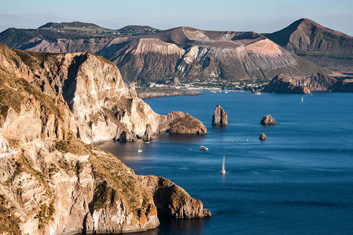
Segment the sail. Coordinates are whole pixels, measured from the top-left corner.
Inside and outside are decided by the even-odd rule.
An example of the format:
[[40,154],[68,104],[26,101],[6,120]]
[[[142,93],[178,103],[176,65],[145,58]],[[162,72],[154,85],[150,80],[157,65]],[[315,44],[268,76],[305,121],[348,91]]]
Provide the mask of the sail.
[[225,156],[223,156],[223,158],[222,169],[221,174],[225,174],[226,173],[225,168]]
[[225,171],[225,156],[223,156],[223,162],[222,167],[222,171]]

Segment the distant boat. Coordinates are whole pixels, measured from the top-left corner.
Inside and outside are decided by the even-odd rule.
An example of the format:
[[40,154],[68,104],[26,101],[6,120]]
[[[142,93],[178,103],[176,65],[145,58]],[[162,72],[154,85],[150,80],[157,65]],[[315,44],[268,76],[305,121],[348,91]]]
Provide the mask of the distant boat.
[[302,95],[301,102],[305,101],[304,100],[303,96]]
[[248,142],[248,139],[246,139],[246,142]]
[[139,153],[143,151],[140,146],[140,142],[139,144],[138,151]]
[[261,95],[261,92],[259,91],[254,92],[255,95]]
[[221,173],[222,175],[226,174],[225,165],[225,156],[223,156],[223,160]]
[[204,146],[200,146],[199,150],[204,151],[208,151],[208,148]]

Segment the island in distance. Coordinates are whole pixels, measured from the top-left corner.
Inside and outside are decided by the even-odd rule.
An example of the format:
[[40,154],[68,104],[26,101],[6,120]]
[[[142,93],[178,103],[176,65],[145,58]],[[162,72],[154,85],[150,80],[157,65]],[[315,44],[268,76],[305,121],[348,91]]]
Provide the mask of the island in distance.
[[[275,78],[279,83],[274,82],[264,91],[275,92],[285,92],[306,93],[301,89],[309,83],[313,83],[308,88],[311,92],[324,91],[323,87],[330,91],[352,91],[351,80],[353,67],[352,63],[353,37],[344,34],[324,27],[315,22],[308,19],[300,19],[284,29],[274,33],[262,34],[253,32],[208,31],[187,27],[180,27],[167,30],[160,30],[145,26],[128,26],[118,30],[111,30],[102,28],[96,25],[78,22],[64,23],[48,23],[34,30],[9,28],[0,34],[0,41],[13,48],[42,52],[70,52],[87,51],[101,55],[111,61],[118,66],[124,78],[128,83],[133,82],[140,84],[158,83],[169,84],[171,79],[177,79],[181,84],[190,83],[206,84],[210,82],[258,82],[267,83]],[[288,82],[283,76],[291,78],[288,89],[281,82]],[[325,84],[331,80],[325,77],[336,79],[335,85]],[[282,88],[276,88],[277,83]]]

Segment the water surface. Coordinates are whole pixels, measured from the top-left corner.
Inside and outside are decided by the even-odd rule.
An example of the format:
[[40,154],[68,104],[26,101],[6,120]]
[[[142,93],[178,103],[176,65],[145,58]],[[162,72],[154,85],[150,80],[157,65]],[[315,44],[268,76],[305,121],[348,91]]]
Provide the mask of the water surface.
[[[260,97],[250,93],[216,93],[204,92],[199,96],[188,96],[157,98],[145,100],[157,113],[166,114],[172,111],[184,111],[201,120],[208,129],[208,135],[192,137],[182,136],[159,136],[150,143],[141,143],[143,153],[137,153],[138,143],[123,144],[112,142],[107,142],[99,147],[113,153],[138,174],[147,175],[151,174],[166,177],[181,186],[194,198],[201,199],[205,207],[211,210],[212,218],[202,220],[176,220],[162,219],[160,228],[141,234],[285,234],[352,234],[353,230],[353,93],[325,93],[304,96],[304,102],[300,102],[302,96],[290,94],[271,94],[263,93]],[[213,128],[211,124],[214,109],[217,104],[221,105],[228,114],[228,128]],[[266,127],[259,124],[262,117],[270,113],[280,125]],[[226,155],[226,169],[228,173],[224,177],[220,173],[223,155]],[[262,132],[266,133],[267,139],[264,143],[257,139]],[[200,145],[208,146],[209,152],[203,152],[198,150]]]

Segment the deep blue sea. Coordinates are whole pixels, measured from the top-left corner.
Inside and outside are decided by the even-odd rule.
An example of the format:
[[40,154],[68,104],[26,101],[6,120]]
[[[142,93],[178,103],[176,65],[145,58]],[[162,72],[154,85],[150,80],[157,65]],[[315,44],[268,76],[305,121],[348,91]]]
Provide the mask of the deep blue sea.
[[[277,94],[263,93],[259,96],[249,93],[213,93],[205,91],[199,96],[187,96],[156,98],[145,100],[155,112],[163,114],[173,111],[184,111],[201,120],[208,129],[208,135],[192,137],[182,136],[158,136],[150,143],[141,143],[142,153],[137,153],[138,143],[125,143],[107,142],[99,147],[114,154],[138,174],[147,175],[151,174],[168,178],[184,188],[192,197],[202,200],[205,207],[211,210],[213,216],[209,219],[179,220],[161,219],[161,225],[158,229],[140,234],[193,234],[345,234],[353,234],[353,93],[321,93],[304,96],[304,102],[300,102],[302,95],[290,94]],[[217,104],[221,105],[228,114],[228,128],[214,128],[211,124],[213,112]],[[258,124],[263,116],[270,114],[281,124],[269,127]],[[226,169],[228,173],[224,177],[220,173],[223,155],[226,157]],[[267,134],[267,141],[261,142],[258,138],[263,131]],[[199,150],[200,144],[209,147],[208,153]]]

